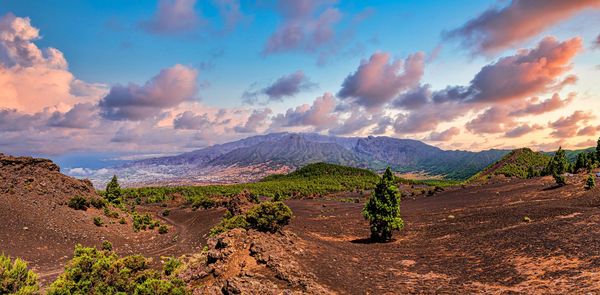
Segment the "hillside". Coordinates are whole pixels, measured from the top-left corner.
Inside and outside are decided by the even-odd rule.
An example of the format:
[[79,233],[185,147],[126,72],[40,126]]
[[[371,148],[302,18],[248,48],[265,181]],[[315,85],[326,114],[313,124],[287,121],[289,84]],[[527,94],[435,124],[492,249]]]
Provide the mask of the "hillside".
[[508,177],[527,178],[528,171],[531,166],[537,171],[540,171],[546,167],[551,158],[550,156],[542,152],[535,152],[528,148],[522,148],[514,150],[496,162],[487,167],[483,170],[472,177],[470,180],[474,180],[483,179],[488,176],[501,175]]
[[[128,184],[142,183],[146,185],[170,183],[184,185],[220,183],[230,183],[256,181],[270,174],[276,174],[296,169],[311,163],[323,162],[380,171],[389,166],[398,172],[424,174],[454,180],[465,180],[510,152],[503,150],[490,150],[478,152],[443,150],[416,140],[369,136],[365,138],[329,136],[311,133],[273,133],[271,134],[255,136],[174,156],[133,161],[121,166],[110,169],[110,174],[117,174]],[[101,185],[107,180],[105,176],[93,176],[93,182]]]
[[[82,244],[88,246],[99,246],[106,240],[112,242],[119,252],[125,254],[143,253],[158,259],[162,254],[179,255],[183,253],[181,247],[187,252],[205,235],[213,224],[208,223],[196,225],[193,229],[185,233],[168,233],[160,236],[156,231],[145,231],[135,232],[132,226],[131,214],[111,207],[111,210],[120,214],[120,218],[124,218],[126,224],[121,224],[118,218],[108,218],[103,210],[90,207],[85,210],[76,210],[68,206],[69,200],[76,195],[87,199],[100,198],[90,182],[69,177],[60,173],[60,168],[50,160],[27,157],[14,157],[0,154],[0,215],[2,219],[0,223],[0,252],[25,259],[37,268],[43,281],[54,277],[62,271],[64,264],[71,255],[76,244]],[[208,211],[204,214],[218,218],[223,214],[219,211],[213,212]],[[104,223],[100,226],[95,225],[93,220],[96,216]],[[180,214],[182,220],[193,222],[188,216]],[[137,210],[147,210],[142,205]]]

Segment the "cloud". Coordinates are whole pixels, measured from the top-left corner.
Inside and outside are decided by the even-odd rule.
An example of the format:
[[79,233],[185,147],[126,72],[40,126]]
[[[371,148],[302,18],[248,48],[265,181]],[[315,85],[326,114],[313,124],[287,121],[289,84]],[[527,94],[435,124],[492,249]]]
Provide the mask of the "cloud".
[[435,129],[440,123],[452,121],[468,112],[470,108],[468,105],[455,102],[445,102],[432,106],[426,106],[422,107],[417,110],[406,113],[401,113],[396,116],[393,126],[394,130],[397,134],[405,134],[427,132]]
[[89,84],[75,78],[68,70],[68,64],[61,52],[54,48],[39,49],[34,41],[40,39],[39,30],[32,26],[29,18],[18,17],[9,13],[0,17],[0,107],[19,110],[30,114],[40,112],[47,108],[64,111],[70,109],[74,104],[95,99],[105,92],[104,86],[100,84]]
[[546,37],[533,49],[528,50],[522,49],[515,55],[501,58],[496,62],[482,68],[475,76],[468,87],[451,87],[445,90],[437,96],[436,100],[460,100],[468,102],[494,102],[509,101],[542,92],[555,91],[575,81],[574,77],[570,76],[560,79],[562,75],[571,69],[571,59],[582,50],[582,39],[577,37],[561,42],[554,37]]
[[504,7],[493,7],[485,11],[477,17],[469,21],[459,28],[443,34],[445,39],[458,39],[463,47],[468,49],[475,54],[492,54],[516,45],[541,33],[548,28],[571,17],[577,13],[587,9],[595,9],[600,8],[600,0],[573,0],[569,1],[557,0],[544,1],[542,6],[537,0],[514,0]]
[[566,99],[562,100],[559,95],[560,94],[555,93],[551,98],[541,102],[539,102],[539,98],[535,97],[531,99],[527,102],[527,106],[519,108],[519,109],[509,113],[514,116],[529,115],[537,115],[549,112],[560,109],[564,107],[573,101],[577,93],[570,93]]
[[239,133],[257,133],[259,128],[263,127],[265,125],[269,115],[272,113],[272,110],[268,108],[263,108],[265,109],[254,110],[247,120],[245,124],[234,127],[234,130]]
[[429,103],[432,95],[432,92],[429,85],[422,85],[424,86],[419,86],[401,95],[393,102],[393,106],[399,108],[410,110],[417,109]]
[[141,22],[140,25],[143,29],[149,33],[162,35],[175,34],[180,34],[196,30],[202,22],[201,17],[196,12],[194,8],[197,0],[159,0],[157,10],[151,19]]
[[527,124],[522,124],[510,130],[505,133],[505,137],[510,138],[517,138],[529,133],[533,132],[537,130],[541,130],[544,128],[540,125],[536,124],[531,125]]
[[370,108],[374,108],[379,107],[387,103],[402,91],[408,89],[417,85],[422,77],[424,72],[424,53],[419,52],[409,56],[404,61],[391,59],[388,53],[379,52],[372,55],[369,60],[363,60],[357,70],[353,73],[346,77],[338,94],[341,99],[349,99],[358,105]]
[[216,6],[222,19],[223,19],[224,25],[223,31],[227,32],[233,30],[239,22],[243,21],[245,17],[241,9],[241,5],[239,0],[213,0],[214,5]]
[[49,126],[56,127],[83,129],[92,128],[94,121],[94,117],[97,116],[97,106],[91,103],[80,103],[75,105],[72,109],[65,113],[55,112],[52,115],[49,119],[48,124]]
[[599,131],[600,133],[600,126],[587,126],[583,128],[578,130],[577,135],[578,136],[595,136]]
[[268,39],[263,50],[263,55],[292,51],[314,52],[327,45],[330,45],[335,36],[335,31],[334,26],[341,20],[342,14],[338,9],[331,6],[337,1],[324,0],[279,0],[277,2],[276,9],[283,19],[281,23]]
[[213,123],[208,117],[207,113],[201,114],[203,115],[198,115],[191,111],[185,111],[177,116],[173,121],[173,125],[175,129],[200,130],[210,127]]
[[498,106],[489,108],[482,113],[478,115],[464,126],[470,131],[474,133],[496,133],[503,132],[507,127],[511,127],[516,124],[513,119],[513,117],[509,116],[511,110],[508,108]]
[[120,85],[116,85],[111,88],[109,94],[100,100],[101,115],[105,118],[112,120],[142,120],[156,115],[165,109],[174,107],[185,101],[192,100],[196,94],[198,89],[198,84],[197,82],[198,74],[196,70],[178,64],[170,68],[164,69],[158,74],[141,86],[132,83],[126,86]]
[[259,95],[266,95],[269,101],[282,101],[286,97],[291,97],[303,91],[312,89],[317,86],[301,71],[299,70],[291,74],[283,76],[278,79],[272,84],[258,91],[246,91],[243,96],[246,103],[257,103]]
[[431,132],[427,139],[433,141],[448,141],[452,139],[455,136],[460,134],[460,128],[456,127],[452,127],[448,129],[441,132]]
[[313,127],[318,131],[323,130],[336,125],[338,118],[334,112],[336,105],[335,99],[331,93],[325,93],[323,96],[316,98],[312,105],[304,104],[295,108],[289,108],[285,114],[279,114],[273,117],[272,120],[271,129],[278,129],[282,127],[288,127],[309,126]]
[[551,135],[556,138],[566,138],[570,137],[575,136],[579,127],[579,122],[586,123],[590,120],[596,117],[590,112],[579,111],[575,111],[571,116],[561,117],[557,120],[549,123],[549,127],[554,129]]
[[340,135],[346,135],[355,134],[360,131],[379,122],[384,115],[381,113],[377,113],[369,114],[371,113],[361,111],[358,107],[350,111],[350,116],[348,117],[341,123],[337,126],[329,129],[329,134]]

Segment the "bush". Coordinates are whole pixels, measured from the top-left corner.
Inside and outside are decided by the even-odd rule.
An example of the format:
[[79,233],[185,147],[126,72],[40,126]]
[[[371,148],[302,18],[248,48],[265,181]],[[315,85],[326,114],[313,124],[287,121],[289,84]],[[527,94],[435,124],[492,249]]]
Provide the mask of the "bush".
[[99,227],[103,225],[103,221],[102,220],[100,217],[97,216],[93,218],[93,223],[97,226]]
[[37,274],[27,268],[29,267],[26,262],[18,258],[13,261],[10,257],[0,254],[0,294],[13,294],[26,295],[39,294],[39,287]]
[[68,205],[69,207],[74,209],[77,210],[84,210],[84,211],[88,209],[90,205],[90,203],[86,198],[79,196],[74,196],[69,200]]
[[595,177],[591,174],[590,174],[587,179],[586,184],[586,189],[591,190],[589,189],[593,189],[596,185],[595,181]]
[[194,210],[200,208],[207,209],[215,207],[216,204],[215,201],[208,197],[203,196],[198,199],[194,200],[192,203],[192,207]]
[[107,202],[106,201],[105,199],[101,198],[96,198],[94,197],[90,199],[90,205],[97,209],[101,209],[105,207]]
[[132,216],[134,232],[135,231],[150,229],[153,229],[160,226],[160,222],[157,221],[152,219],[151,215],[147,213],[143,215],[139,215],[139,214],[134,212]]
[[211,229],[210,236],[214,236],[232,229],[237,228],[241,228],[248,229],[250,224],[246,221],[246,215],[241,215],[231,216],[226,215],[221,222]]
[[113,218],[119,218],[119,213],[116,211],[111,211],[108,206],[104,208],[103,212],[106,217]]
[[166,261],[163,267],[163,273],[168,276],[172,275],[176,270],[180,268],[183,264],[180,260],[174,257],[169,257]]
[[127,256],[121,258],[111,251],[83,247],[77,244],[73,259],[69,261],[64,271],[50,286],[47,293],[49,295],[78,294],[137,294],[178,295],[189,294],[182,280],[175,278],[163,276],[158,272],[149,268],[146,258],[140,255]]
[[374,193],[364,206],[363,213],[364,217],[370,222],[371,240],[379,242],[385,242],[391,240],[393,231],[401,230],[404,226],[403,221],[400,216],[400,194],[397,188],[394,184],[394,176],[389,167],[388,167],[385,172],[379,183],[376,187]]
[[567,172],[569,163],[568,163],[565,152],[560,146],[558,150],[555,154],[550,161],[547,167],[547,174],[552,175],[555,180],[557,184],[561,186],[566,184],[565,176],[564,178],[563,174]]
[[119,224],[126,224],[126,221],[124,217],[121,217],[120,221],[119,219]]
[[170,211],[169,209],[165,209],[161,214],[162,216],[166,217],[170,215]]
[[160,225],[158,228],[159,235],[160,234],[166,234],[168,231],[168,227],[165,225]]
[[284,226],[288,224],[292,217],[292,210],[282,202],[265,202],[251,208],[246,214],[246,220],[248,223],[249,227],[265,232],[269,232],[273,233],[279,231]]
[[102,246],[102,250],[111,251],[112,251],[113,247],[112,248],[112,243],[111,243],[108,241],[103,241]]

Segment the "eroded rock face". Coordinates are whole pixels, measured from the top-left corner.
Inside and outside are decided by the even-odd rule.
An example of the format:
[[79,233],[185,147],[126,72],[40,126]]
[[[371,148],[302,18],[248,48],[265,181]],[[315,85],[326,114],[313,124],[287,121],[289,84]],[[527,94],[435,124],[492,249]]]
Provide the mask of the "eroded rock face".
[[194,287],[193,294],[330,294],[334,292],[316,282],[314,275],[304,270],[296,258],[303,251],[298,237],[292,233],[285,231],[275,234],[264,233],[252,230],[234,229],[210,239],[208,243],[208,250],[201,254],[195,261],[191,261],[188,268],[181,274],[181,278]]
[[243,214],[251,208],[258,203],[257,197],[245,190],[240,193],[232,197],[226,202],[225,206],[229,212],[232,216],[237,215]]
[[14,157],[5,155],[0,152],[0,169],[16,169],[37,168],[52,171],[60,172],[60,169],[58,165],[54,164],[51,160],[39,158],[25,157]]
[[93,196],[96,194],[93,186],[90,181],[74,179],[60,173],[60,169],[58,165],[47,159],[27,157],[16,157],[0,154],[0,194],[5,194],[21,196],[43,195],[46,196],[57,196],[57,201],[65,201],[76,194],[86,196]]

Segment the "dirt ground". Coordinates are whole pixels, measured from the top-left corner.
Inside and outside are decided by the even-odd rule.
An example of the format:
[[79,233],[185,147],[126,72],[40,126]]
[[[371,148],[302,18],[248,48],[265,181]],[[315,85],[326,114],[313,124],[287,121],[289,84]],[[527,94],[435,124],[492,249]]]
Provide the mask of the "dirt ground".
[[[404,230],[395,236],[396,240],[385,244],[373,244],[364,238],[369,236],[368,225],[360,218],[361,204],[301,200],[288,202],[296,216],[290,229],[306,242],[306,250],[299,261],[304,263],[305,268],[315,274],[319,282],[343,294],[470,293],[499,293],[594,294],[600,292],[600,190],[584,192],[582,179],[572,179],[573,184],[553,189],[551,177],[534,180],[516,180],[443,192],[430,197],[403,200],[401,211],[406,225]],[[529,216],[530,222],[524,221]]]
[[[408,197],[402,200],[401,208],[405,226],[392,243],[374,244],[365,239],[369,236],[368,225],[361,216],[362,203],[348,202],[348,195],[338,195],[339,200],[287,200],[295,215],[287,230],[300,237],[303,251],[291,253],[305,271],[314,274],[319,284],[341,294],[472,293],[545,293],[549,294],[582,293],[600,293],[600,190],[584,191],[583,176],[570,179],[571,184],[558,188],[553,188],[551,177],[532,180],[500,180],[490,184],[451,189],[431,196]],[[0,252],[24,258],[39,273],[46,284],[61,272],[65,262],[72,256],[73,247],[78,243],[89,246],[100,245],[103,240],[110,240],[118,254],[139,253],[153,258],[156,263],[164,256],[175,256],[199,252],[206,243],[208,230],[223,216],[223,209],[193,211],[171,203],[168,217],[160,217],[164,207],[145,205],[137,208],[142,211],[150,212],[170,226],[169,234],[160,235],[155,231],[134,233],[130,224],[122,225],[112,222],[101,228],[94,227],[90,219],[103,213],[97,210],[76,211],[63,205],[43,205],[43,199],[28,203],[32,206],[19,209],[18,199],[5,195],[0,207],[3,221],[0,227]],[[16,214],[22,214],[21,218],[6,219]]]

